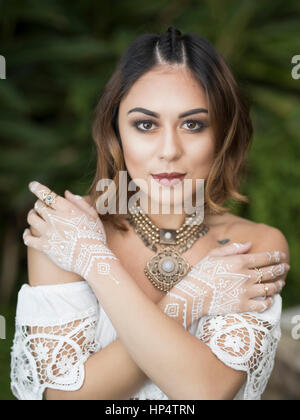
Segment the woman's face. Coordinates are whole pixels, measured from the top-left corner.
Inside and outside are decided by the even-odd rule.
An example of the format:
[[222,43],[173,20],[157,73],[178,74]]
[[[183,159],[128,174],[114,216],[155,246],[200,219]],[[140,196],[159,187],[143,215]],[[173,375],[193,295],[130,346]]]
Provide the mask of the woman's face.
[[[179,204],[183,206],[183,200],[189,195],[183,181],[175,186],[162,185],[153,178],[152,174],[176,172],[186,174],[185,179],[191,179],[193,198],[196,190],[196,179],[206,180],[213,161],[215,143],[208,113],[207,103],[204,90],[185,68],[177,68],[161,67],[150,71],[141,77],[132,87],[120,103],[118,121],[126,166],[130,176],[151,201],[152,207],[152,200],[164,207],[167,200],[170,204],[170,209]],[[156,114],[156,116],[145,114],[148,110]],[[138,108],[144,108],[144,112],[131,110]],[[184,113],[189,113],[189,115],[179,116]]]

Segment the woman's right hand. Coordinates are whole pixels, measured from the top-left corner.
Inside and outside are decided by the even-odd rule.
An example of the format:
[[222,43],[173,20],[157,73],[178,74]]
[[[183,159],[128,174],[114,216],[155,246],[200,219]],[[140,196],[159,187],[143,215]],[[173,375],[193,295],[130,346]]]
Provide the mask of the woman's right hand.
[[[280,293],[285,284],[285,280],[279,279],[289,271],[289,265],[282,262],[284,258],[283,253],[279,251],[244,254],[250,250],[251,243],[241,244],[237,242],[226,246],[214,248],[202,259],[192,267],[187,276],[174,286],[163,299],[166,314],[176,300],[177,309],[182,302],[182,310],[181,317],[185,318],[183,324],[187,327],[197,320],[206,315],[223,315],[231,313],[254,312],[263,312],[271,306],[274,294]],[[254,267],[259,268],[263,275],[260,285],[258,281],[258,274]],[[266,293],[265,286],[269,287]]]

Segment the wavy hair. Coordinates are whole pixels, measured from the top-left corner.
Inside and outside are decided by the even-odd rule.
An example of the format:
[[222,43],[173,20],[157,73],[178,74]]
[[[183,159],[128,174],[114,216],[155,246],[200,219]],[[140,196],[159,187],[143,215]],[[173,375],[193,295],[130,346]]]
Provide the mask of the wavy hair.
[[[209,116],[215,139],[215,154],[213,163],[205,183],[204,199],[206,212],[222,214],[228,210],[223,204],[228,199],[244,202],[249,202],[248,198],[238,192],[241,181],[247,172],[247,164],[246,159],[253,132],[253,128],[249,113],[249,106],[227,64],[211,43],[205,38],[197,34],[188,33],[184,35],[177,29],[171,26],[162,34],[145,33],[141,35],[132,42],[123,53],[114,72],[105,87],[102,95],[95,109],[92,135],[97,151],[97,166],[94,179],[87,193],[90,198],[92,205],[96,206],[96,201],[104,191],[97,191],[96,187],[100,179],[107,178],[113,180],[116,186],[116,202],[118,207],[119,172],[127,170],[124,159],[118,125],[118,114],[120,101],[128,92],[132,86],[141,76],[155,67],[162,65],[181,65],[188,69],[204,90],[207,100]],[[104,220],[108,220],[118,229],[126,231],[127,229],[122,220],[125,215],[108,213],[100,217]],[[130,176],[127,171],[127,183],[131,180]],[[128,199],[134,193],[128,192]]]

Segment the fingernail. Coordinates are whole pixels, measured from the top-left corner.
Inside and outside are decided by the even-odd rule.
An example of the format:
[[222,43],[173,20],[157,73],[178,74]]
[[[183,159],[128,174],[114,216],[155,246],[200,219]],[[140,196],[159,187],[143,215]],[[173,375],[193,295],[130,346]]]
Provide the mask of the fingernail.
[[76,195],[73,197],[77,200],[81,200],[83,198],[81,196],[77,195]]
[[237,247],[235,248],[240,249],[243,245],[241,243],[237,243],[235,242],[230,245]]
[[238,249],[242,247],[246,247],[250,245],[251,243],[252,242],[248,242],[243,244],[244,243],[238,243],[235,242],[231,244],[234,245],[237,249],[238,247]]
[[37,182],[35,181],[33,181],[29,183],[29,188],[31,191],[34,190],[37,185]]
[[248,246],[252,244],[252,243],[253,242],[249,241],[243,244],[244,246]]
[[68,190],[66,190],[68,193],[76,199],[78,199],[79,196],[78,195],[74,195],[73,193]]

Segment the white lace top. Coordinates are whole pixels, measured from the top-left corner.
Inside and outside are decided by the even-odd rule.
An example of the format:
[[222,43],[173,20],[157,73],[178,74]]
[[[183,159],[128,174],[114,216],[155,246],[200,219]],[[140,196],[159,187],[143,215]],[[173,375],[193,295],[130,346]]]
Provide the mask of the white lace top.
[[[42,400],[45,388],[52,388],[67,391],[79,390],[84,382],[84,365],[89,356],[105,347],[118,338],[116,331],[87,282],[79,282],[56,285],[32,287],[24,284],[19,292],[16,316],[16,329],[11,354],[11,389],[16,398],[22,400]],[[188,331],[208,345],[213,353],[224,363],[234,369],[248,372],[247,380],[234,399],[255,400],[260,398],[266,386],[273,368],[276,349],[281,336],[280,323],[282,301],[280,295],[276,295],[273,306],[263,313],[248,313],[223,316],[207,316],[192,324]],[[130,398],[157,400],[169,400],[168,396],[149,379],[141,389]]]

